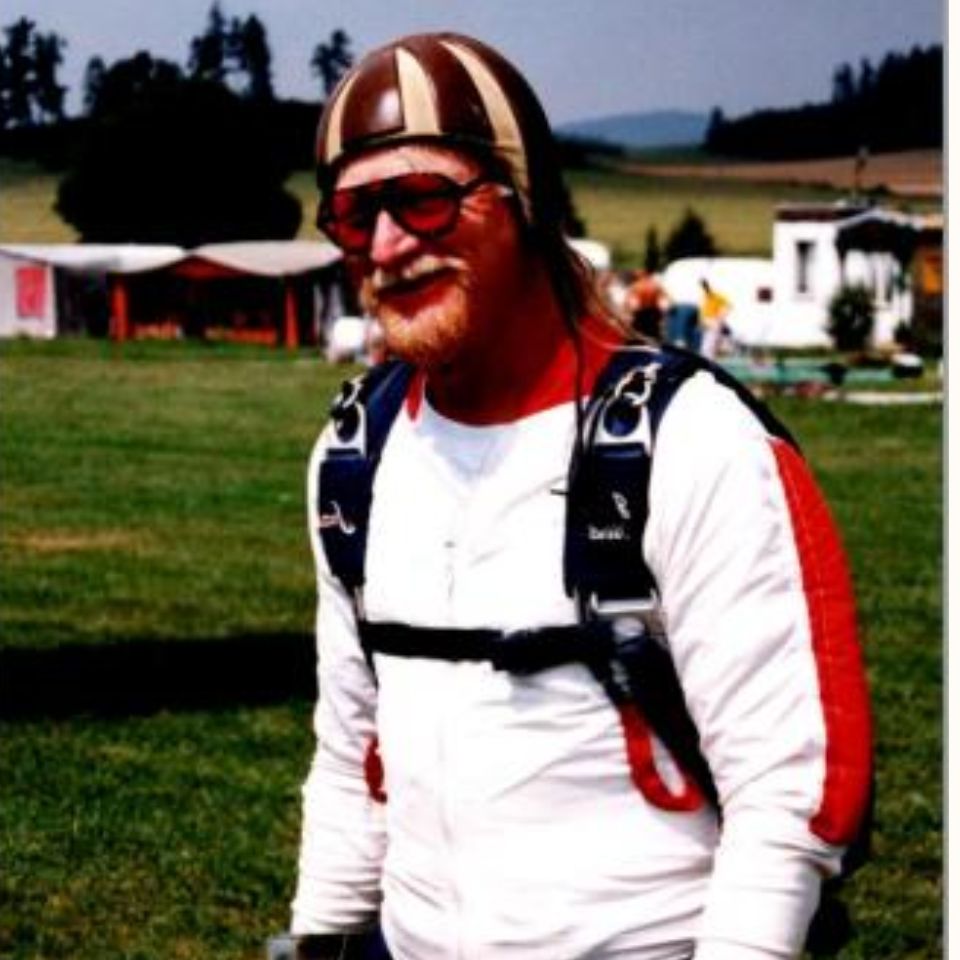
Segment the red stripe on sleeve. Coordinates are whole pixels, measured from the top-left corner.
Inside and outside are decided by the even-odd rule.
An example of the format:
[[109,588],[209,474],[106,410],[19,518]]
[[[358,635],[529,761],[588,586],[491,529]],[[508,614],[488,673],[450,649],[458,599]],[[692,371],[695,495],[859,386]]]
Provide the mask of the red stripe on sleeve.
[[870,789],[872,757],[872,736],[869,697],[858,638],[852,584],[844,552],[833,519],[806,463],[793,447],[779,439],[771,442],[786,497],[798,553],[809,614],[811,634],[826,730],[826,770],[820,807],[810,821],[811,830],[827,843],[843,845],[851,842],[866,811]]

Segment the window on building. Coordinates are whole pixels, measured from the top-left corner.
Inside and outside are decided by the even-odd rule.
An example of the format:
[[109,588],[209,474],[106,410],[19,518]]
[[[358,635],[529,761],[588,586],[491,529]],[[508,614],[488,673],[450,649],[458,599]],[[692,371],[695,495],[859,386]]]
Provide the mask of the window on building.
[[45,315],[47,307],[47,297],[46,268],[41,265],[25,265],[16,268],[15,276],[16,306],[17,318],[22,319],[42,319]]
[[796,245],[796,292],[803,295],[811,293],[814,255],[814,242],[807,240],[799,240]]

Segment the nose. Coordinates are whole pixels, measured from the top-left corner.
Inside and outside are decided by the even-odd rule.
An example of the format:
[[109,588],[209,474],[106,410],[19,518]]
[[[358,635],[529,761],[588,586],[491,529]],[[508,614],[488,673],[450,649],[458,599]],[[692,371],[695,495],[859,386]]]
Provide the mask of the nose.
[[378,214],[371,241],[369,259],[376,266],[385,267],[395,263],[417,248],[419,241],[417,237],[407,231],[391,217],[387,211],[381,210]]

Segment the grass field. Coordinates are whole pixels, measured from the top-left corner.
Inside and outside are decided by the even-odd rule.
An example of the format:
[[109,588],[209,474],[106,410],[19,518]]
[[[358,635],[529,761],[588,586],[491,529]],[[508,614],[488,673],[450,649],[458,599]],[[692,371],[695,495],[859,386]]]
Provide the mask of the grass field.
[[0,157],[0,242],[21,244],[46,243],[69,243],[78,240],[77,231],[61,220],[54,208],[59,176],[32,164]]
[[[306,354],[224,346],[63,342],[0,344],[0,676],[7,714],[0,722],[0,955],[15,960],[199,960],[261,957],[263,939],[286,925],[295,865],[300,785],[311,751],[309,663],[291,656],[306,648],[313,612],[312,574],[303,525],[303,466],[329,397],[343,375]],[[874,860],[850,884],[857,934],[842,957],[859,960],[942,957],[941,410],[937,407],[868,407],[781,398],[775,405],[803,444],[833,507],[851,553],[876,713],[878,797]],[[282,684],[267,682],[284,662],[297,668]]]

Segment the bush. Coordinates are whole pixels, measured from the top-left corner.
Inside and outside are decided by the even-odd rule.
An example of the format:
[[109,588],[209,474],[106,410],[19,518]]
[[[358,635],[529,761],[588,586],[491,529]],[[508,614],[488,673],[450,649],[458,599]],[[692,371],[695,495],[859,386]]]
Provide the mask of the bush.
[[241,98],[225,88],[205,81],[178,81],[148,93],[119,112],[92,120],[85,149],[59,186],[56,211],[77,230],[84,242],[176,244],[187,247],[234,240],[290,239],[297,233],[302,216],[300,204],[283,186],[290,173],[288,159],[276,151],[275,123],[267,107]]
[[845,286],[838,291],[830,301],[828,331],[838,350],[848,352],[857,352],[865,349],[873,331],[875,319],[873,297],[870,291],[864,286]]
[[717,253],[716,244],[703,219],[693,209],[687,208],[681,220],[671,231],[666,241],[663,252],[664,258],[668,263],[679,259],[691,257],[714,257]]

